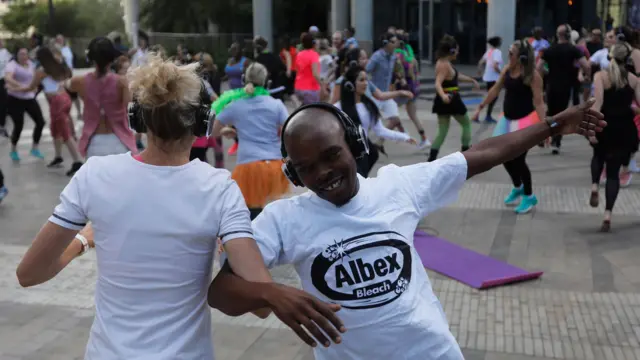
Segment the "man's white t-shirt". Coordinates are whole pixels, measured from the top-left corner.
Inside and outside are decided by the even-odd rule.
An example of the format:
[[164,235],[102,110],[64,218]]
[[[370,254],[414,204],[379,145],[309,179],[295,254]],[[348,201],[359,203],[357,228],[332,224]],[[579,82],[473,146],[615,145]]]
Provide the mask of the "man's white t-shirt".
[[501,72],[494,69],[496,64],[500,70],[502,67],[503,60],[501,50],[492,48],[487,50],[483,56],[483,60],[485,61],[485,68],[483,76],[483,82],[494,82],[498,81]]
[[140,360],[213,359],[213,351],[210,312],[207,302],[207,292],[211,281],[212,265],[218,235],[223,242],[242,237],[253,237],[249,213],[239,189],[227,170],[214,168],[196,159],[182,166],[154,166],[140,162],[128,154],[90,158],[74,176],[61,194],[60,201],[49,221],[68,229],[79,230],[90,220],[95,236],[98,276],[95,294],[95,315],[86,350],[85,359],[133,359]]
[[339,315],[347,328],[340,344],[314,348],[315,360],[373,359],[430,360],[463,360],[463,355],[449,328],[442,306],[433,292],[428,276],[413,245],[415,231],[419,221],[428,214],[454,201],[467,176],[467,161],[459,152],[429,163],[422,163],[401,167],[390,165],[381,168],[375,178],[358,177],[360,185],[357,195],[346,204],[338,208],[311,192],[270,203],[253,222],[254,235],[267,266],[272,267],[292,263],[301,279],[304,290],[324,301],[342,305]]
[[593,54],[591,56],[589,59],[590,63],[598,64],[601,70],[604,70],[608,68],[610,61],[608,58],[609,53],[609,49],[604,48],[597,51]]
[[11,61],[12,57],[11,53],[5,48],[1,48],[0,51],[0,79],[4,79],[5,73],[5,68],[7,64]]
[[73,63],[74,56],[69,46],[65,46],[61,48],[61,53],[69,69],[73,69],[74,68]]

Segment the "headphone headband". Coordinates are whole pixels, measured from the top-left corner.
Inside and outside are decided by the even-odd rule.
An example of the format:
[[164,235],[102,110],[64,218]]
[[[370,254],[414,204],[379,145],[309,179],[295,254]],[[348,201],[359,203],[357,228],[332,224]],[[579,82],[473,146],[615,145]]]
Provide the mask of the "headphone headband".
[[313,108],[318,109],[323,109],[334,115],[340,121],[345,133],[345,140],[351,152],[356,159],[363,157],[369,153],[368,141],[364,132],[362,126],[358,125],[345,113],[340,109],[328,103],[317,102],[304,105],[295,110],[287,119],[282,126],[281,134],[281,154],[285,162],[282,166],[282,170],[285,175],[291,182],[294,186],[304,186],[291,161],[288,157],[284,139],[286,133],[286,129],[290,121],[299,113],[304,110]]
[[[192,128],[193,135],[197,137],[210,136],[213,128],[215,113],[209,106],[201,102],[199,104],[194,106],[194,114],[195,122]],[[129,103],[127,108],[129,125],[130,129],[138,133],[147,133],[147,127],[144,118],[145,109],[135,100]]]

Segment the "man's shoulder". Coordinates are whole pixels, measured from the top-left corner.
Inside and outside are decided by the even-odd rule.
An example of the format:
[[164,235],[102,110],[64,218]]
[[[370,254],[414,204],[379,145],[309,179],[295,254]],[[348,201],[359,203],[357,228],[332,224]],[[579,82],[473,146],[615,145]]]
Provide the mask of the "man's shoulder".
[[272,214],[280,219],[288,219],[300,215],[301,211],[315,207],[315,203],[313,200],[314,195],[309,189],[306,192],[286,198],[279,199],[266,205],[263,211],[266,214]]

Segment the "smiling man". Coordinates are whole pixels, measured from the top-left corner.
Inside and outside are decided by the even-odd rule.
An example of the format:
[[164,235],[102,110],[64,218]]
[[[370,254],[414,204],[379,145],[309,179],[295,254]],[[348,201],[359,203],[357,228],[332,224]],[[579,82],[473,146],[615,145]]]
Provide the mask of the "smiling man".
[[295,185],[306,186],[310,191],[302,195],[270,203],[253,222],[255,238],[268,267],[292,263],[302,281],[303,289],[321,300],[341,305],[340,316],[347,330],[340,344],[314,348],[316,360],[366,359],[461,360],[463,356],[455,339],[451,333],[444,313],[413,245],[413,235],[419,221],[428,214],[453,202],[466,179],[520,155],[550,135],[576,133],[592,136],[606,125],[599,114],[587,109],[591,101],[578,108],[572,108],[546,121],[520,131],[482,141],[464,153],[456,153],[430,163],[422,163],[401,167],[390,165],[381,168],[375,178],[363,178],[356,173],[356,159],[367,152],[366,143],[362,130],[337,108],[327,104],[313,104],[302,107],[291,115],[283,128],[283,156],[286,160],[285,173]]

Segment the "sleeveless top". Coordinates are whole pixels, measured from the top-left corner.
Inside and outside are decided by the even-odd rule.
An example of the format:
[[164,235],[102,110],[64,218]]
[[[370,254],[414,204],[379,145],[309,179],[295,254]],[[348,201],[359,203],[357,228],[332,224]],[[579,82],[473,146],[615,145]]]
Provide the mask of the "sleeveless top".
[[43,92],[46,94],[54,94],[58,92],[60,88],[60,83],[49,76],[46,77],[41,80],[41,84],[43,88]]
[[242,80],[244,65],[246,58],[243,56],[240,61],[234,64],[227,64],[225,67],[225,72],[228,78],[230,88],[235,89],[243,87]]
[[458,70],[454,68],[454,77],[451,79],[444,79],[441,85],[445,93],[450,95],[450,101],[448,104],[444,103],[437,93],[434,99],[432,108],[432,112],[438,115],[464,115],[468,112],[460,94],[458,84]]
[[606,148],[614,148],[629,152],[634,152],[638,150],[638,131],[634,122],[635,113],[631,107],[632,103],[635,98],[635,90],[628,84],[621,88],[616,88],[612,87],[604,90],[603,103],[600,111],[605,117],[607,121],[607,125],[602,132],[597,134],[598,145]]
[[533,93],[531,87],[525,84],[524,83],[524,76],[522,75],[514,79],[507,71],[504,82],[505,94],[503,107],[504,115],[508,120],[517,120],[525,117],[532,113],[535,109],[533,102]]
[[134,133],[130,130],[128,122],[127,105],[122,103],[121,95],[118,90],[118,84],[119,76],[113,73],[109,73],[98,79],[94,71],[84,76],[84,88],[85,88],[83,100],[84,105],[83,116],[84,124],[81,137],[78,144],[79,150],[82,156],[86,156],[86,152],[91,138],[95,133],[99,125],[101,118],[105,117],[113,133],[132,153],[137,153]]

